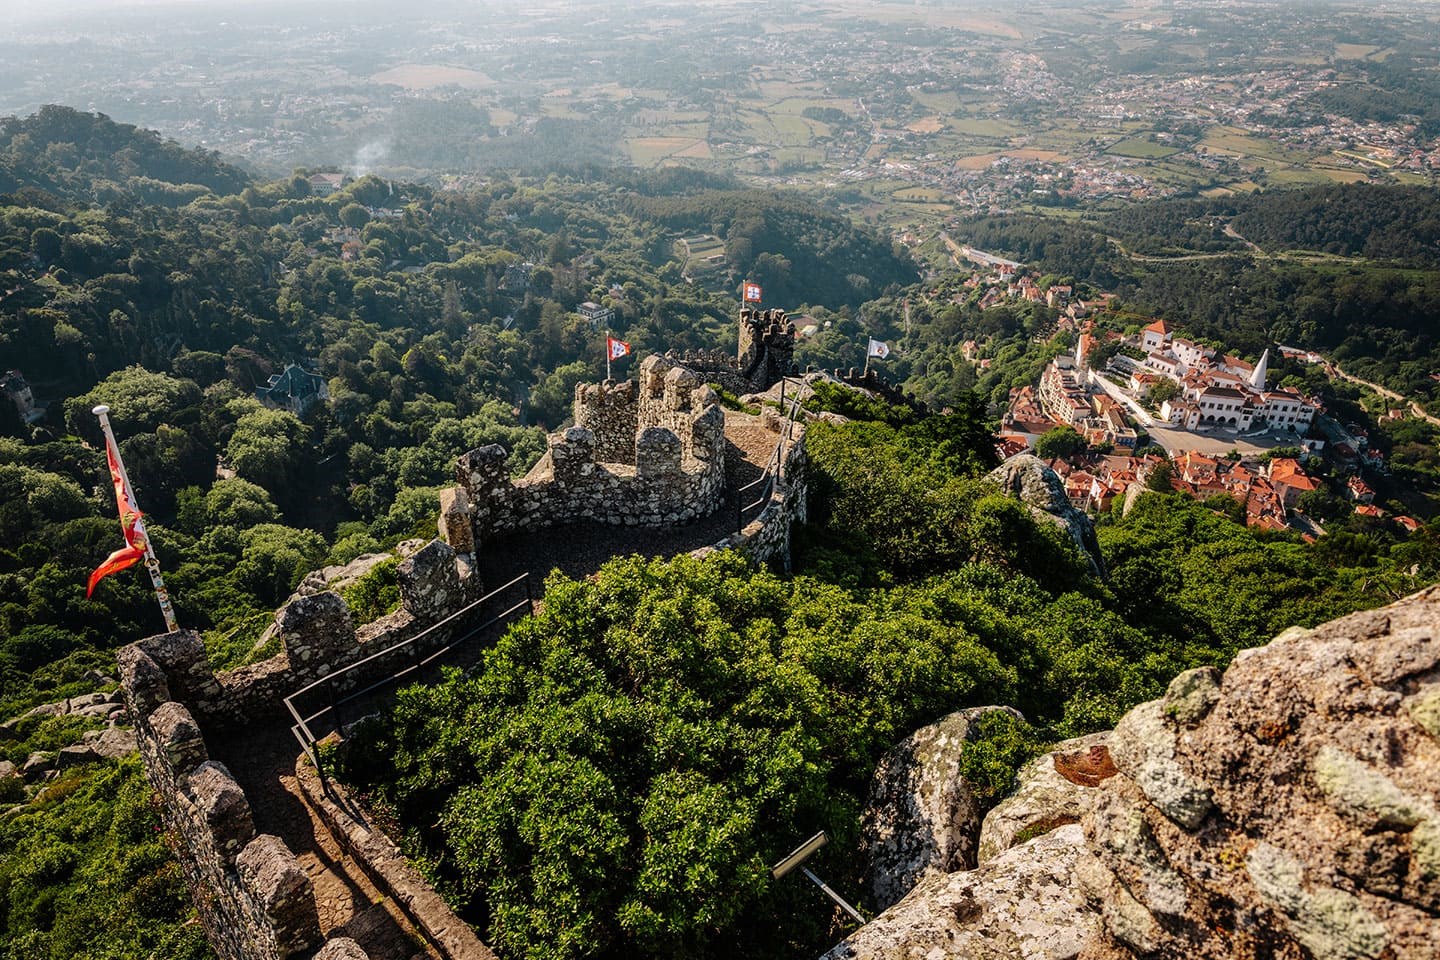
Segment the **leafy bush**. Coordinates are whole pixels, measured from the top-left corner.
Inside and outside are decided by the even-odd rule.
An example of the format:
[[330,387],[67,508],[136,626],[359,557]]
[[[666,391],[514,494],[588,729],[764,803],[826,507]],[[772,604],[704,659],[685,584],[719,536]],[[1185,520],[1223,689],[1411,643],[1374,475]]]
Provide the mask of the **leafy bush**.
[[341,595],[350,609],[353,621],[358,625],[368,623],[397,609],[401,602],[397,576],[397,570],[400,560],[397,556],[379,563],[350,585],[341,591]]
[[0,820],[0,848],[8,852],[0,861],[0,956],[66,959],[75,957],[165,957],[174,960],[204,960],[211,955],[201,927],[192,921],[194,914],[179,867],[170,854],[137,755],[75,769],[48,786],[26,806]]
[[[637,956],[764,954],[790,936],[818,946],[825,931],[803,888],[771,882],[765,865],[819,825],[830,828],[841,851],[857,838],[858,802],[877,756],[907,730],[965,705],[1013,698],[1015,677],[966,621],[941,615],[921,596],[861,598],[814,580],[781,581],[726,553],[708,560],[612,560],[592,583],[551,578],[542,613],[515,626],[487,656],[479,674],[404,691],[387,722],[369,725],[352,743],[341,773],[394,805],[404,822],[439,825],[415,837],[459,904],[476,899],[489,942],[511,956],[563,958],[620,953]],[[853,875],[854,866],[838,855],[825,865],[838,876]]]

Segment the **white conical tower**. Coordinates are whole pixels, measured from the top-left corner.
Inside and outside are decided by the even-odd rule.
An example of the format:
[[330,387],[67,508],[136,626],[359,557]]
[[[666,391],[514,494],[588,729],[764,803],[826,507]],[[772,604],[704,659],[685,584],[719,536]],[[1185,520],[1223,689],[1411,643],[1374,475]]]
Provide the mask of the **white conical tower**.
[[1268,347],[1263,352],[1253,371],[1249,382],[1252,388],[1257,392],[1264,392],[1266,388],[1266,384],[1268,361]]

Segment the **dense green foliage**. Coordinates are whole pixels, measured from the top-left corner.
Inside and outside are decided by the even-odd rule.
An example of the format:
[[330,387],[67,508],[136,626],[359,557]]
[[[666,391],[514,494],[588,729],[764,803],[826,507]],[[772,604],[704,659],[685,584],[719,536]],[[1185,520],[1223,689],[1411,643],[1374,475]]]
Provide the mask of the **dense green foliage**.
[[137,756],[118,761],[93,764],[67,771],[21,809],[0,819],[0,914],[0,957],[17,960],[68,960],[82,956],[96,960],[132,960],[139,957],[201,960],[211,955],[201,927],[195,923],[179,865],[173,860]]
[[[665,204],[665,224],[692,232],[711,228],[711,215],[755,216],[770,198],[783,216],[755,240],[754,255],[819,243],[836,264],[853,253],[888,278],[898,267],[889,246],[800,200],[738,190],[722,179],[688,171],[576,171],[538,183],[503,179],[464,193],[364,178],[325,198],[314,197],[304,177],[255,185],[212,160],[103,118],[56,109],[7,125],[7,162],[29,178],[0,200],[0,355],[24,373],[49,415],[27,427],[0,401],[0,452],[0,637],[0,702],[17,707],[70,692],[86,669],[108,667],[108,650],[158,625],[139,569],[104,580],[92,599],[83,598],[86,575],[119,543],[92,406],[106,403],[183,623],[204,630],[217,666],[247,661],[268,615],[310,568],[382,549],[433,526],[437,487],[450,481],[458,454],[493,442],[506,446],[519,473],[544,453],[544,432],[566,422],[576,382],[597,378],[604,367],[600,332],[571,311],[585,299],[601,300],[616,311],[614,330],[643,352],[733,344],[734,300],[681,282],[666,231],[627,210],[642,199]],[[152,177],[196,179],[209,187],[182,204],[148,205],[138,195],[100,205],[78,186],[121,175],[124,162]],[[326,381],[331,399],[300,416],[260,405],[251,394],[288,363],[304,357]],[[394,597],[374,595],[359,605],[368,612],[390,607]],[[828,298],[822,277],[800,288],[819,302]],[[684,197],[698,191],[705,202],[686,209]]]
[[109,201],[122,200],[167,206],[185,204],[207,193],[236,193],[249,184],[249,177],[211,152],[187,149],[148,130],[114,122],[104,115],[84,113],[51,104],[29,118],[0,118],[0,194],[28,188],[64,198]]
[[[850,889],[860,801],[877,757],[908,731],[965,705],[1014,703],[1031,722],[990,719],[965,768],[991,801],[1043,741],[1104,728],[1186,666],[1224,661],[1292,623],[1311,624],[1396,597],[1440,576],[1440,548],[1431,529],[1405,540],[1355,521],[1314,545],[1233,524],[1227,504],[1201,505],[1158,492],[1099,529],[1110,580],[1097,583],[1070,540],[980,479],[996,463],[987,413],[1069,343],[1052,309],[1034,304],[985,309],[956,282],[911,298],[914,265],[884,239],[792,196],[749,190],[695,171],[611,172],[581,167],[537,181],[496,176],[479,188],[440,191],[368,177],[318,198],[304,176],[258,185],[215,160],[102,119],[54,109],[0,126],[0,348],[28,377],[48,414],[25,425],[0,401],[0,705],[7,713],[93,687],[86,671],[111,669],[115,647],[159,628],[142,571],[111,577],[87,600],[85,576],[119,541],[92,405],[107,403],[183,623],[202,630],[217,667],[268,656],[257,636],[305,572],[433,532],[438,490],[462,451],[500,442],[522,472],[543,453],[545,429],[563,425],[576,382],[599,376],[602,334],[572,312],[585,299],[603,302],[637,352],[733,345],[733,296],[683,279],[673,237],[708,231],[726,242],[724,287],[743,276],[763,283],[768,303],[807,308],[826,327],[798,348],[803,362],[851,366],[866,334],[897,342],[884,370],[951,415],[933,417],[822,386],[811,403],[853,422],[811,425],[812,523],[797,534],[798,577],[753,573],[735,558],[612,561],[593,581],[550,580],[542,614],[512,629],[473,675],[410,691],[341,758],[347,774],[409,825],[403,841],[507,956],[775,956],[814,952],[829,932],[808,888],[770,881],[764,866],[820,826],[837,838],[820,863]],[[969,224],[967,241],[1041,262],[1049,281],[1121,286],[1129,300],[1252,353],[1276,339],[1331,350],[1349,366],[1423,394],[1437,308],[1434,273],[1372,266],[1270,266],[1239,259],[1137,265],[1086,225],[996,217]],[[201,949],[174,871],[155,829],[133,761],[68,772],[0,826],[0,908],[8,956],[187,956]],[[1344,235],[1314,195],[1270,208],[1260,199],[1226,211],[1279,248],[1333,236],[1336,251],[1423,261],[1386,226],[1393,214],[1424,235],[1433,203],[1338,191]],[[1394,467],[1395,490],[1440,472],[1430,427],[1400,421],[1372,431]],[[302,358],[326,381],[330,401],[302,414],[261,405],[254,390]],[[484,148],[586,152],[594,126],[548,120]],[[384,562],[344,592],[359,621],[395,608],[395,562]],[[64,718],[22,722],[7,756],[59,747],[87,724]],[[1200,212],[1166,244],[1234,246]],[[455,119],[418,109],[405,119],[418,143]],[[1331,390],[1332,410],[1364,417],[1353,396]],[[488,135],[490,118],[459,105],[461,120]],[[1304,372],[1276,363],[1275,374],[1317,389]]]
[[405,823],[405,842],[504,955],[558,958],[636,956],[788,956],[818,949],[827,934],[794,886],[770,881],[764,867],[817,828],[828,828],[841,852],[822,860],[826,874],[853,891],[857,865],[842,852],[854,844],[866,783],[880,754],[911,729],[965,706],[1013,703],[1030,719],[992,718],[962,761],[986,799],[1002,797],[1019,767],[1047,740],[1110,727],[1133,704],[1160,694],[1173,674],[1197,664],[1220,663],[1293,623],[1311,624],[1386,600],[1440,574],[1440,552],[1431,550],[1412,574],[1413,551],[1345,558],[1289,537],[1257,534],[1187,499],[1154,493],[1100,529],[1110,581],[1092,580],[1068,538],[977,478],[994,461],[976,400],[951,416],[918,419],[902,410],[838,426],[812,422],[807,433],[816,499],[792,580],[749,570],[735,557],[612,560],[593,581],[549,580],[542,614],[511,629],[473,674],[410,690],[348,745],[340,770]]
[[912,283],[916,278],[915,267],[899,249],[837,215],[823,212],[797,197],[753,190],[749,191],[709,191],[685,197],[635,198],[628,207],[638,215],[681,231],[697,223],[724,241],[732,280],[749,279],[762,284],[767,303],[781,304],[815,303],[856,305],[879,295],[888,285]]
[[1245,239],[1269,251],[1305,250],[1434,268],[1440,265],[1440,196],[1427,187],[1330,185],[1302,189],[1251,194],[1212,199],[1175,199],[1136,205],[1104,218],[1103,228],[1124,240],[1128,248],[1143,253],[1242,251],[1245,242],[1222,232],[1226,222]]

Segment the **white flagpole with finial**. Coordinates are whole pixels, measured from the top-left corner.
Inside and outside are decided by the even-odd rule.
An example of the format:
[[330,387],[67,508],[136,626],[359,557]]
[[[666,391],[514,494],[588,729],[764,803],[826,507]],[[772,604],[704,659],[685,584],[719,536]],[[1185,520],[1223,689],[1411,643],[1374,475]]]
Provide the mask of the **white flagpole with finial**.
[[[160,571],[160,567],[144,525],[143,514],[135,521],[135,529],[144,543],[144,563],[150,575],[155,592],[168,632],[177,632],[179,627]],[[122,482],[132,504],[138,510],[138,505],[108,418],[109,407],[103,404],[94,407],[92,411],[98,418],[108,444],[113,451]]]
[[605,332],[605,345],[604,347],[606,359],[606,381],[612,380],[611,373],[611,332],[608,327]]

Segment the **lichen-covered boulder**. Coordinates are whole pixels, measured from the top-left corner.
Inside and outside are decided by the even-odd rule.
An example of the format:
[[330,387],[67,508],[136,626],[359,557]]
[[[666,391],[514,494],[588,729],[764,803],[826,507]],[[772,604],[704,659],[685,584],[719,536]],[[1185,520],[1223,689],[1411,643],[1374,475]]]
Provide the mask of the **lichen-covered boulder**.
[[1001,855],[975,870],[929,875],[906,896],[826,953],[823,960],[909,960],[951,958],[970,960],[1069,960],[1076,957],[1098,931],[1099,919],[1077,892],[1074,877],[1079,861],[1087,855],[1080,826],[1068,825]]
[[1060,478],[1044,461],[1032,454],[1020,453],[1009,458],[985,477],[988,481],[998,484],[1006,494],[1016,498],[1026,505],[1034,517],[1057,525],[1069,536],[1081,553],[1089,562],[1094,573],[1102,577],[1105,572],[1103,556],[1090,518],[1070,502]]
[[977,863],[984,864],[1012,847],[1065,825],[1077,823],[1094,803],[1097,786],[1117,772],[1108,750],[1109,732],[1103,732],[1062,742],[1051,751],[1028,764],[1018,773],[1016,790],[987,814],[982,822],[977,851]]
[[[1163,697],[1130,710],[1104,743],[1113,771],[1094,753],[1059,750],[1026,770],[1018,791],[987,818],[985,860],[976,871],[926,875],[906,897],[831,952],[830,957],[964,957],[1078,956],[1088,960],[1434,960],[1440,938],[1440,586],[1383,608],[1356,614],[1312,629],[1289,629],[1265,647],[1241,652],[1224,673],[1204,667],[1175,677]],[[1064,805],[1082,797],[1080,819],[1021,844],[1041,813]],[[1046,758],[1058,769],[1062,758],[1075,781],[1073,791],[1047,779]],[[1043,860],[1059,867],[1041,876],[1021,869]]]
[[1011,708],[983,707],[959,711],[915,732],[886,754],[878,764],[862,819],[862,835],[866,858],[866,889],[870,902],[883,908],[897,902],[925,875],[974,867],[980,812],[974,793],[959,773],[963,745],[977,736],[977,720],[987,712]]

